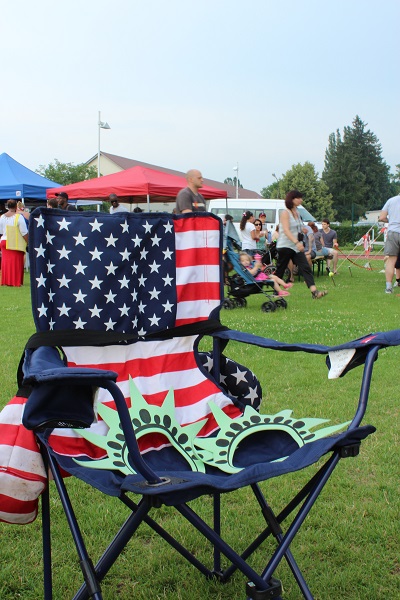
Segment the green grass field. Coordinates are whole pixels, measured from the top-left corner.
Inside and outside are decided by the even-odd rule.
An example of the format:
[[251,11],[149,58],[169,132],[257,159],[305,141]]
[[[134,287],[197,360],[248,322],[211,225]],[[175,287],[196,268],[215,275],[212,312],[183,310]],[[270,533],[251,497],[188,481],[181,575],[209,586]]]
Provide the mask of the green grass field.
[[[359,457],[342,461],[306,521],[292,546],[292,550],[317,600],[374,600],[400,597],[399,533],[398,382],[399,347],[381,350],[375,367],[367,414],[364,422],[374,424],[378,431],[363,443]],[[262,294],[249,297],[247,308],[221,312],[221,321],[229,327],[288,342],[296,341],[334,345],[372,332],[398,328],[400,312],[400,294],[384,295],[383,261],[370,262],[374,270],[370,271],[343,263],[333,281],[325,275],[316,280],[317,286],[329,290],[328,296],[315,302],[303,283],[296,282],[288,301],[288,309],[263,314],[259,308],[264,300]],[[339,423],[350,418],[358,397],[361,369],[355,369],[339,380],[328,380],[324,357],[271,351],[230,343],[225,353],[254,370],[262,383],[263,395],[262,413],[272,413],[285,408],[292,408],[296,417],[323,417]],[[237,573],[226,585],[207,580],[175,553],[147,527],[143,526],[124,552],[103,583],[104,598],[125,600],[191,600],[244,598],[245,577]],[[42,596],[40,517],[33,524],[25,526],[0,525],[0,600],[39,600]],[[2,371],[1,405],[5,405],[16,391],[16,370],[25,342],[34,329],[31,313],[29,286],[21,288],[1,288],[2,320],[2,343],[0,351]],[[79,507],[80,521],[84,533],[90,533],[89,547],[94,559],[123,521],[126,513],[122,505],[77,481],[68,479],[68,488]],[[53,561],[55,565],[54,599],[67,600],[79,586],[81,581],[72,542],[62,517],[60,504],[51,485],[51,503],[54,521]],[[242,490],[223,497],[223,528],[227,537],[238,550],[244,548],[249,537],[262,521],[248,491]],[[183,523],[180,517],[163,506],[153,516],[200,558],[212,560],[209,547]],[[285,478],[269,480],[260,486],[277,512],[318,467],[314,466]],[[286,566],[282,564],[276,573],[283,583],[285,600],[298,600],[299,593]],[[253,557],[253,564],[261,570],[272,544],[269,540]],[[192,503],[196,511],[211,517],[211,504],[206,498]],[[210,343],[205,339],[201,347],[208,348]]]

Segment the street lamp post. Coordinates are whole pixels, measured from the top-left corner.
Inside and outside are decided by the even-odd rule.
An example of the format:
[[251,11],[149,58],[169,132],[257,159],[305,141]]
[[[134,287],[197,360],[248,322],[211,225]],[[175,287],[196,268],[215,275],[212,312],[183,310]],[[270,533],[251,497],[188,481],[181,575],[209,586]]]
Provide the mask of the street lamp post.
[[236,199],[238,199],[239,195],[239,169],[238,162],[237,164],[233,169],[235,172],[236,170]]
[[278,186],[278,198],[280,195],[280,190],[279,181],[275,173],[272,173],[272,176],[276,179]]
[[98,154],[97,167],[98,177],[100,177],[100,130],[103,129],[111,129],[108,123],[106,122],[102,122],[101,119],[101,113],[99,110],[98,115]]

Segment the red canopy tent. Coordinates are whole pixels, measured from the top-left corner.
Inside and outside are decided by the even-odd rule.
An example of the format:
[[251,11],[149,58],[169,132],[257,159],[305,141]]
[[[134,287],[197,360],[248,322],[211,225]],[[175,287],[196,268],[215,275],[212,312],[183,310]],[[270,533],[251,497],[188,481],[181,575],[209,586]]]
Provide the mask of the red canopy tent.
[[[106,199],[110,193],[114,193],[124,202],[159,202],[174,201],[179,191],[188,185],[185,178],[142,167],[136,166],[120,172],[101,177],[47,190],[47,198],[55,197],[55,194],[63,191],[67,193],[70,199]],[[199,192],[207,199],[228,197],[226,191],[208,186],[204,186]]]

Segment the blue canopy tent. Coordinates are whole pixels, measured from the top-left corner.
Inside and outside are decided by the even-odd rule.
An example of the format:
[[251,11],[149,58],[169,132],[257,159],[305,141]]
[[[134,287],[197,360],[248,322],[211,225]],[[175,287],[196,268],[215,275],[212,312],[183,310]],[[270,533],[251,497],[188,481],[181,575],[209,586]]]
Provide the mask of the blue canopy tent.
[[0,201],[11,199],[25,200],[29,199],[46,201],[46,190],[49,188],[59,187],[59,184],[45,178],[29,169],[16,161],[6,153],[0,154]]

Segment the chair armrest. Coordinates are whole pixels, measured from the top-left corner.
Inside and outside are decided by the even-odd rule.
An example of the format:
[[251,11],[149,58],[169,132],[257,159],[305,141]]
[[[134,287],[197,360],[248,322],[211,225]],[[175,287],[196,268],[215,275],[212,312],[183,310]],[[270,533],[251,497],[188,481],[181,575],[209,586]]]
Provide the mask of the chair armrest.
[[94,402],[97,388],[102,387],[109,391],[116,405],[119,415],[127,446],[136,470],[143,476],[149,485],[158,485],[166,483],[150,469],[140,454],[124,396],[116,383],[117,373],[110,371],[78,367],[69,367],[65,364],[56,348],[48,347],[41,347],[34,350],[27,350],[23,367],[24,375],[23,383],[32,386],[32,390],[27,401],[23,416],[23,425],[28,429],[32,429],[38,432],[55,428],[88,428],[95,420]]

